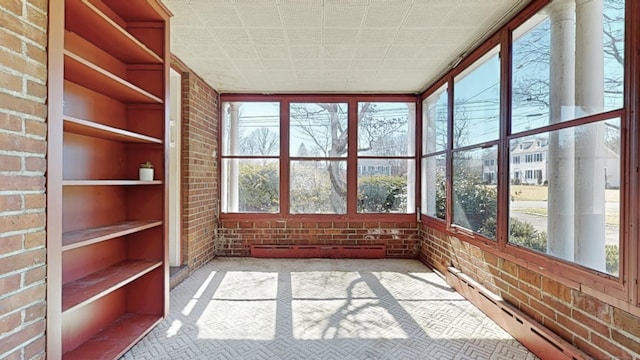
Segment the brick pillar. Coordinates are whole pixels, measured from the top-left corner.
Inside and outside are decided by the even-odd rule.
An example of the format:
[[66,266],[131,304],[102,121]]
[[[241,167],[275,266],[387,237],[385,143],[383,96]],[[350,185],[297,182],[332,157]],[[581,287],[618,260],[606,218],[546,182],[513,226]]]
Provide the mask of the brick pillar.
[[46,281],[45,187],[47,115],[46,99],[47,63],[47,1],[26,0],[22,1],[3,1],[0,5],[0,96],[0,354],[10,359],[45,359],[45,303]]

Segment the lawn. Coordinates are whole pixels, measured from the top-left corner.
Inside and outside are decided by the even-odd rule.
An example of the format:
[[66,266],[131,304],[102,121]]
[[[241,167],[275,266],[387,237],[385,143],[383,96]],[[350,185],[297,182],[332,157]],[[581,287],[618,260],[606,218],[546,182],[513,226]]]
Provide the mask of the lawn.
[[[547,201],[548,193],[548,187],[546,186],[513,185],[510,185],[510,193],[513,200],[518,201]],[[616,189],[606,189],[605,192],[605,202],[620,202],[620,191]]]
[[[612,226],[619,226],[620,220],[619,210],[610,209],[606,212],[605,217],[605,224]],[[541,216],[547,216],[547,208],[520,208],[512,210],[521,213],[531,214]]]

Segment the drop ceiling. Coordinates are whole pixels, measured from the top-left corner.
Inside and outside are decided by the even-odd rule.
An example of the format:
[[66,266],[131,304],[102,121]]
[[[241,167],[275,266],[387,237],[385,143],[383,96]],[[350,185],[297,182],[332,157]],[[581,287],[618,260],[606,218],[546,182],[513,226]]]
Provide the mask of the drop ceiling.
[[417,93],[434,81],[460,57],[496,29],[529,1],[523,0],[163,0],[174,14],[171,23],[171,51],[215,89],[221,93]]

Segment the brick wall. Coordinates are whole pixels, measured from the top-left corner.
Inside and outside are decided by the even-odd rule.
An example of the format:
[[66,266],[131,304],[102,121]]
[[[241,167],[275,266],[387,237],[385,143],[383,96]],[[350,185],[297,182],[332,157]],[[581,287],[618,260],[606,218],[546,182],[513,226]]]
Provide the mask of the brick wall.
[[597,359],[640,359],[640,318],[580,291],[579,285],[572,287],[560,283],[548,277],[442,232],[422,225],[419,259],[446,274],[447,267],[452,265],[507,301],[581,350]]
[[242,221],[231,219],[224,219],[221,224],[216,245],[216,254],[223,256],[250,256],[250,245],[386,245],[386,257],[397,258],[416,258],[418,250],[418,227],[416,222],[350,221],[294,220]]
[[47,60],[46,56],[48,4],[46,0],[15,1],[0,1],[0,86],[0,356],[4,359],[45,359],[45,310],[46,276],[45,227],[46,113],[46,98]]
[[218,171],[216,154],[217,150],[218,128],[218,94],[189,68],[176,57],[172,56],[171,67],[182,75],[182,121],[181,130],[182,152],[182,202],[183,206],[182,241],[182,250],[183,262],[192,271],[211,260],[214,256],[214,241],[218,222],[217,217]]

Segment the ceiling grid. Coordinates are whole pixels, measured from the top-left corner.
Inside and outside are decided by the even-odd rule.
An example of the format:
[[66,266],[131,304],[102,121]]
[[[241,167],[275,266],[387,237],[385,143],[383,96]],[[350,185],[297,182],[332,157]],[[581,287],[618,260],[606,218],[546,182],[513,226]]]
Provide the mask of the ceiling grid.
[[432,82],[473,44],[485,37],[507,18],[525,5],[530,0],[163,0],[174,14],[171,27],[171,51],[218,91],[226,93],[416,93]]

